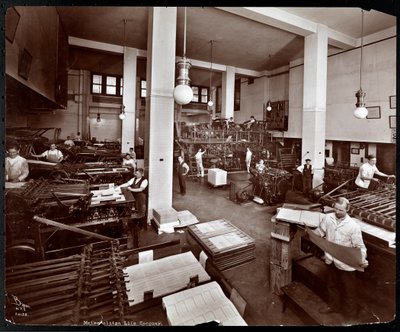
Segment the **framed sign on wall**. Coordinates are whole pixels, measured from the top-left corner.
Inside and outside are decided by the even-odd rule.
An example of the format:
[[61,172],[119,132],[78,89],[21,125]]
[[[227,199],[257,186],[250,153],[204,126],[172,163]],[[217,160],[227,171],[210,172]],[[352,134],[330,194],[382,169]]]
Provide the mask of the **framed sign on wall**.
[[13,43],[20,18],[20,15],[14,7],[10,7],[7,11],[6,18],[6,23],[5,27],[6,27],[5,35],[6,39],[12,43]]
[[389,128],[396,128],[396,115],[391,115],[393,116],[389,116]]
[[389,96],[389,99],[390,109],[396,109],[396,95],[392,95],[394,96]]
[[367,119],[380,119],[381,117],[381,113],[380,106],[373,106],[369,107],[366,107],[368,111]]

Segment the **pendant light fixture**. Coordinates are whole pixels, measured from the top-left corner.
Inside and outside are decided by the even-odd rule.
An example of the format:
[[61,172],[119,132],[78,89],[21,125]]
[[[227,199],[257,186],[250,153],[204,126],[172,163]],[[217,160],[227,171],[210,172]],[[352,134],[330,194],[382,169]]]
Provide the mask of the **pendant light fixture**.
[[[124,28],[123,35],[123,67],[125,67],[124,61],[125,57],[125,53],[126,35],[126,27],[127,19],[123,19]],[[119,113],[119,118],[120,120],[124,120],[125,118],[125,106],[123,103],[123,97],[122,98],[122,102],[120,114]],[[124,95],[123,91],[122,92],[122,96],[125,96]],[[123,89],[124,89],[124,84],[122,88]]]
[[98,123],[101,122],[101,117],[98,109],[97,117],[96,120]]
[[213,58],[213,40],[210,40],[211,47],[210,64],[210,76],[209,93],[209,98],[208,103],[207,103],[209,107],[212,107],[214,103],[213,102],[211,97],[212,83],[212,76],[213,70],[212,72]]
[[191,102],[193,98],[193,91],[189,85],[190,81],[189,74],[189,70],[191,66],[191,62],[186,58],[186,23],[187,9],[185,6],[184,11],[184,29],[183,52],[183,57],[177,61],[177,67],[179,73],[176,82],[177,84],[175,88],[173,93],[174,99],[176,103],[181,105],[185,105]]
[[[269,97],[267,104],[266,109],[269,113],[272,109],[272,107],[270,97],[270,90],[271,92],[270,85],[271,82],[269,78],[268,87],[268,91],[269,89],[268,95],[268,99]],[[271,56],[269,53],[269,64],[271,64]]]
[[368,111],[366,107],[365,106],[364,97],[365,99],[366,94],[362,89],[362,75],[363,53],[363,45],[364,23],[364,12],[365,11],[361,10],[362,15],[362,25],[361,23],[362,29],[361,35],[360,62],[360,88],[356,93],[355,95],[357,99],[356,108],[353,113],[356,118],[360,119],[364,119],[368,115]]
[[121,111],[119,115],[119,119],[122,120],[126,119],[125,118],[125,106],[123,105],[121,105]]

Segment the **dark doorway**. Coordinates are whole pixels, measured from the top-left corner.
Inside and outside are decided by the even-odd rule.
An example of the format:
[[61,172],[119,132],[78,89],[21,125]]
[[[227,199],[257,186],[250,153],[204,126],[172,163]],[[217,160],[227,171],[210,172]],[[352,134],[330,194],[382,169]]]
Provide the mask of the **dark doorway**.
[[377,144],[377,166],[379,170],[387,174],[396,174],[396,145],[394,144]]

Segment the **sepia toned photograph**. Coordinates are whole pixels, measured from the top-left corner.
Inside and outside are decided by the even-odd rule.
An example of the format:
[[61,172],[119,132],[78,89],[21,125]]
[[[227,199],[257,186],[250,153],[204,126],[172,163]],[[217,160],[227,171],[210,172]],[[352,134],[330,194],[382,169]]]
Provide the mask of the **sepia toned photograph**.
[[85,332],[93,327],[207,326],[282,326],[305,327],[384,326],[396,324],[396,111],[397,23],[394,6],[373,8],[369,7],[215,7],[100,6],[5,6],[4,145],[4,267],[4,314],[0,330],[35,330],[39,325],[59,330],[73,326]]

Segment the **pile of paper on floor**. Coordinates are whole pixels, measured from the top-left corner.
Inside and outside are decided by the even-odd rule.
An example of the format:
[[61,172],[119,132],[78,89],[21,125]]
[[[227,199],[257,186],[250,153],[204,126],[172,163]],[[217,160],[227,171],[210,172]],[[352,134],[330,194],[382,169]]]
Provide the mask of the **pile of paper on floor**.
[[191,326],[215,320],[220,322],[220,325],[231,326],[247,326],[247,324],[241,316],[233,304],[224,294],[221,288],[217,282],[214,281],[209,283],[192,288],[167,296],[163,297],[162,302],[163,306],[166,311],[167,317],[169,324],[173,326],[180,325],[189,325]]
[[178,214],[178,213],[175,209],[171,208],[164,208],[158,209],[158,208],[153,210],[153,215],[154,219],[153,220],[157,229],[159,234],[164,232],[169,233],[173,233],[174,231],[174,227],[178,225],[179,225]]
[[255,241],[249,236],[227,220],[223,219],[200,223],[188,227],[188,234],[199,244],[202,249],[212,261],[219,270],[225,270],[237,266],[255,259]]
[[199,221],[196,216],[191,213],[191,212],[187,210],[182,210],[184,211],[178,211],[178,215],[179,225],[174,228],[183,227],[184,227],[198,223]]

